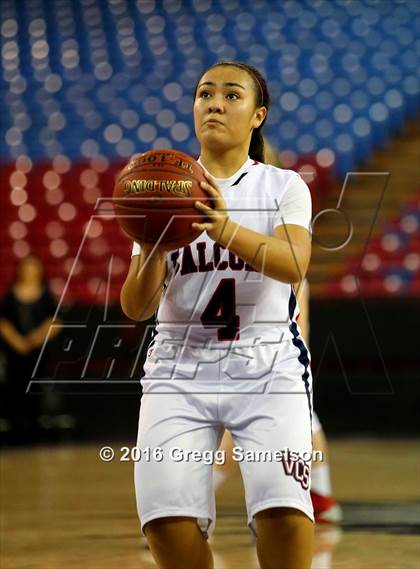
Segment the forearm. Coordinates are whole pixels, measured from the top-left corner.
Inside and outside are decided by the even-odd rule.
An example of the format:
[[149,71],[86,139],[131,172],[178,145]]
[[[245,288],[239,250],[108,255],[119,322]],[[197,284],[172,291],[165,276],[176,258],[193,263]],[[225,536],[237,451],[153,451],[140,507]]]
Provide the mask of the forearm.
[[218,241],[222,246],[227,248],[250,265],[257,271],[261,272],[273,279],[287,283],[294,283],[302,279],[307,269],[302,259],[302,253],[296,245],[292,247],[291,243],[274,237],[261,234],[238,224],[229,219],[226,223]]
[[16,329],[10,321],[6,320],[0,320],[0,335],[12,349],[19,352],[24,352],[27,348],[27,342],[24,336],[21,335]]
[[[58,334],[60,330],[58,326],[61,322],[52,318],[47,318],[42,324],[35,329],[28,335],[28,339],[30,343],[32,348],[38,348],[44,344],[45,340],[48,335],[48,340],[50,340]],[[51,326],[54,324],[56,326]]]
[[125,314],[131,319],[141,321],[146,320],[155,313],[158,307],[163,290],[163,286],[166,276],[166,252],[157,250],[150,256],[150,250],[143,246],[140,255],[133,257],[129,272],[121,291],[120,298],[122,308]]

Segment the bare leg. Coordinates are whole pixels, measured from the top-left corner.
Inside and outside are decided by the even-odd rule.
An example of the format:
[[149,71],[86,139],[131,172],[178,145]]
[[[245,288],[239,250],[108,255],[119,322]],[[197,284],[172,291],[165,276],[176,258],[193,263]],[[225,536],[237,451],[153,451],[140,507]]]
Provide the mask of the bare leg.
[[167,517],[153,520],[145,525],[144,530],[151,552],[157,564],[160,569],[209,569],[213,569],[213,560],[210,548],[197,523],[195,518],[185,517]]
[[213,474],[214,484],[214,489],[216,493],[220,487],[225,481],[233,472],[236,464],[237,464],[233,459],[232,451],[234,444],[232,437],[229,431],[225,430],[223,436],[219,449],[220,450],[224,451],[226,459],[224,464],[214,464],[214,470]]
[[310,569],[313,552],[314,525],[310,519],[302,512],[293,508],[270,508],[259,513],[255,516],[257,531],[257,553],[261,569]]

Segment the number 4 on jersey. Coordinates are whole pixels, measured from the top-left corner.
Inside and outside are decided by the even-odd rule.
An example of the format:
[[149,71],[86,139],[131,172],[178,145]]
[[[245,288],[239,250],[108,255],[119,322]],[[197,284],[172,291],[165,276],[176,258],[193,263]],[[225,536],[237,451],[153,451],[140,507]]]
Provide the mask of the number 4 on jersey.
[[218,326],[218,341],[235,340],[239,340],[240,318],[235,312],[236,304],[235,279],[229,279],[222,279],[219,284],[203,312],[200,319],[204,327],[213,327]]

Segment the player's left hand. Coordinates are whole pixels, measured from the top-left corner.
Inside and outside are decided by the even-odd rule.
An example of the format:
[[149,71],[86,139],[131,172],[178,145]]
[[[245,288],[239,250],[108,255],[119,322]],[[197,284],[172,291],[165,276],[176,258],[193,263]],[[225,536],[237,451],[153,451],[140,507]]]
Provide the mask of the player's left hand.
[[200,185],[208,194],[212,205],[211,207],[199,201],[195,202],[195,207],[204,215],[208,218],[208,221],[201,223],[193,223],[192,226],[195,229],[207,231],[209,237],[215,241],[219,240],[225,227],[229,220],[227,205],[225,201],[221,190],[211,175],[205,172],[205,176],[208,181],[207,183],[201,181]]

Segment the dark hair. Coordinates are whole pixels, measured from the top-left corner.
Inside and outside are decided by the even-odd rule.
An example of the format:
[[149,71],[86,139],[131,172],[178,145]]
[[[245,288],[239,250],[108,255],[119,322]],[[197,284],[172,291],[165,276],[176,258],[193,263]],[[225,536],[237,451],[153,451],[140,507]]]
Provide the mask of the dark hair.
[[[253,81],[255,94],[256,107],[260,107],[263,106],[269,109],[271,101],[266,82],[261,73],[255,68],[245,63],[233,61],[221,61],[207,68],[201,75],[197,81],[194,91],[194,98],[195,98],[199,82],[204,74],[211,69],[221,66],[233,66],[246,71]],[[266,116],[259,127],[254,129],[252,133],[249,150],[249,157],[260,162],[265,162],[264,153],[264,139],[261,131],[268,115],[268,111]]]

